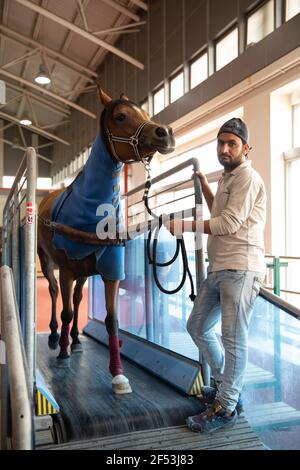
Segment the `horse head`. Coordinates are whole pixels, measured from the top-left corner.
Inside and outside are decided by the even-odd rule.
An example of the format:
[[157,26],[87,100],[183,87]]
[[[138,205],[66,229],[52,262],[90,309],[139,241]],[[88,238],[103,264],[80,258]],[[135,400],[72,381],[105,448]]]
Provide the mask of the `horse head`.
[[115,160],[125,163],[142,162],[149,162],[156,151],[162,154],[167,154],[173,151],[175,147],[175,141],[172,128],[165,125],[158,124],[151,120],[148,113],[133,102],[128,99],[126,95],[122,94],[119,99],[114,100],[100,88],[98,88],[99,98],[104,107],[101,117],[101,131],[110,152]]

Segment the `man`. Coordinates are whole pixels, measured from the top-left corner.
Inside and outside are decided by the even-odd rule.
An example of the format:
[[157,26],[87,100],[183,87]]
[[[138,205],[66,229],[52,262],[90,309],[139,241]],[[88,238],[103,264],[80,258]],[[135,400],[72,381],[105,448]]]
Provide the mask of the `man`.
[[[188,332],[210,366],[215,382],[215,388],[203,386],[202,393],[203,399],[207,406],[203,412],[186,420],[190,429],[202,432],[212,432],[218,429],[230,427],[236,423],[238,411],[241,404],[240,394],[243,384],[243,379],[247,363],[248,349],[248,330],[253,305],[259,291],[265,271],[263,234],[266,214],[266,196],[264,184],[258,173],[253,169],[247,156],[250,150],[248,128],[241,119],[233,118],[226,122],[220,129],[217,136],[217,153],[219,161],[224,168],[215,197],[213,194],[204,175],[198,172],[204,196],[211,214],[211,218],[201,223],[196,221],[190,222],[175,220],[168,223],[168,227],[172,233],[178,234],[180,230],[195,231],[202,227],[201,231],[209,235],[207,247],[209,264],[207,277],[200,289],[187,324]],[[222,339],[224,354],[215,333],[214,328],[221,316],[222,326]]]

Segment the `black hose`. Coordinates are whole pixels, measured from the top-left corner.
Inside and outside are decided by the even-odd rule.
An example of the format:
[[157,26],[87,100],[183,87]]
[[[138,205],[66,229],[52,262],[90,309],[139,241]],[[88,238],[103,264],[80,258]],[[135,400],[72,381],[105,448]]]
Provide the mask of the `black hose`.
[[[151,216],[159,220],[159,224],[152,229],[150,228],[147,240],[147,253],[149,262],[153,267],[153,277],[158,288],[165,294],[174,294],[181,290],[186,280],[186,276],[188,275],[190,281],[191,291],[190,298],[193,302],[196,297],[194,289],[194,285],[191,273],[189,268],[188,261],[184,239],[182,238],[177,238],[176,243],[176,248],[174,256],[169,261],[162,263],[157,262],[157,248],[159,232],[163,224],[162,218],[153,213],[149,206],[148,197],[149,191],[151,187],[151,180],[149,176],[145,185],[145,192],[143,198],[146,209]],[[183,276],[178,286],[172,290],[168,290],[163,287],[158,278],[157,267],[165,267],[174,263],[177,259],[180,253],[181,252],[183,267]],[[153,241],[153,252],[151,255],[151,245],[152,235],[154,236]]]

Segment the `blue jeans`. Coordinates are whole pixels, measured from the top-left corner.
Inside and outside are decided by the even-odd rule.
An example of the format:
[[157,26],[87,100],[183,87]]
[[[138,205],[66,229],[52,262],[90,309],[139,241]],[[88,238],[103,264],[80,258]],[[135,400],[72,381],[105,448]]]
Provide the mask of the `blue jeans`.
[[[212,375],[219,384],[216,397],[224,408],[228,411],[234,411],[240,393],[243,385],[243,379],[247,365],[248,353],[248,330],[253,306],[262,282],[262,274],[253,271],[233,270],[224,270],[209,273],[196,297],[193,309],[187,323],[187,329],[193,340],[210,366]],[[221,317],[223,351],[215,333],[214,328]]]

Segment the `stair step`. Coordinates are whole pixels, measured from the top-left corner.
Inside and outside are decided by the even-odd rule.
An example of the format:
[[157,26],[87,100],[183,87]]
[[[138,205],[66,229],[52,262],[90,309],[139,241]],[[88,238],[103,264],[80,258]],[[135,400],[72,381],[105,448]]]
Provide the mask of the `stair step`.
[[256,431],[261,430],[271,429],[282,427],[300,425],[300,412],[294,408],[283,402],[274,402],[270,403],[255,405],[251,405],[248,409],[245,405],[245,414],[252,428]]
[[272,385],[274,384],[276,380],[274,374],[262,368],[251,363],[248,363],[247,370],[245,376],[244,385],[246,389],[253,388],[261,386],[265,386]]

